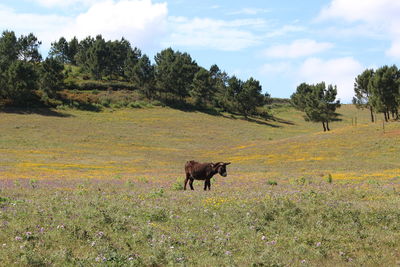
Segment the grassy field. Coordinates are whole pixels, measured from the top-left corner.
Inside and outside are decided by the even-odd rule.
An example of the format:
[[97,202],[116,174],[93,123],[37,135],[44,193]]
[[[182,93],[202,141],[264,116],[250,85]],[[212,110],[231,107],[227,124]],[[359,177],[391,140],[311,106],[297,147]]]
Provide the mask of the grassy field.
[[[107,110],[99,113],[72,110],[60,111],[40,110],[27,114],[17,110],[0,113],[0,265],[73,265],[142,266],[179,265],[222,266],[349,265],[394,265],[400,263],[400,212],[397,207],[400,203],[400,123],[390,122],[382,130],[382,121],[370,124],[368,111],[356,110],[352,105],[344,105],[340,110],[343,121],[332,123],[331,132],[323,133],[321,124],[306,123],[299,112],[284,107],[271,111],[275,118],[268,120],[238,118],[228,114],[216,116],[199,112],[188,112],[165,108]],[[212,181],[212,191],[204,193],[200,182],[194,184],[196,191],[182,191],[184,162],[192,159],[203,161],[230,161],[227,178],[217,177]]]

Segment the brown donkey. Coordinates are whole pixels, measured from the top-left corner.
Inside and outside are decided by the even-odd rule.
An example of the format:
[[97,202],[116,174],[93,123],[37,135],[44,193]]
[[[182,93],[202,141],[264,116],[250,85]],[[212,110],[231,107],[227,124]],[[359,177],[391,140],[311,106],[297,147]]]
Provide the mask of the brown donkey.
[[210,179],[217,173],[224,177],[228,176],[227,175],[226,166],[230,164],[230,162],[226,163],[221,162],[215,163],[201,163],[194,161],[188,161],[185,165],[185,170],[186,176],[184,184],[184,190],[186,190],[186,187],[189,180],[190,189],[194,191],[193,184],[193,180],[205,180],[204,190],[210,190],[211,186]]

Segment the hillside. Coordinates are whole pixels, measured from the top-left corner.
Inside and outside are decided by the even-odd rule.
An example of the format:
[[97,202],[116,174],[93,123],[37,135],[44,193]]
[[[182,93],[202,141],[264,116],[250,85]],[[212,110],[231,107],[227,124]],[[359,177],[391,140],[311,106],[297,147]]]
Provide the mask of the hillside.
[[[340,110],[343,121],[333,123],[331,132],[323,134],[321,125],[304,122],[301,114],[290,108],[273,109],[274,119],[266,121],[212,115],[198,112],[187,112],[166,108],[108,110],[96,113],[72,110],[60,111],[36,110],[36,114],[25,114],[17,110],[1,113],[0,152],[0,263],[5,266],[50,266],[57,265],[90,266],[103,263],[108,266],[314,266],[392,266],[398,263],[400,242],[399,228],[400,178],[399,153],[400,125],[397,121],[386,124],[384,133],[381,122],[374,124],[368,122],[368,113],[356,110],[353,106],[345,105]],[[195,191],[182,191],[183,166],[190,158],[202,161],[231,161],[226,179],[216,175],[211,182],[211,191],[204,192],[202,183],[194,182]],[[357,115],[357,127],[353,123]]]
[[[2,113],[0,121],[2,128],[0,135],[0,166],[2,178],[54,179],[85,178],[107,179],[122,178],[128,179],[141,177],[167,182],[183,176],[183,165],[187,160],[194,159],[200,161],[231,161],[228,181],[233,181],[236,177],[249,179],[258,178],[281,180],[302,177],[317,178],[331,174],[334,179],[357,179],[390,178],[397,177],[400,172],[400,164],[397,158],[399,154],[400,123],[394,122],[385,125],[385,134],[382,129],[382,122],[370,124],[368,112],[355,109],[352,105],[344,105],[339,111],[342,115],[342,121],[331,124],[332,132],[322,133],[321,125],[303,121],[302,114],[290,108],[272,109],[273,119],[267,120],[237,118],[231,115],[217,116],[199,112],[188,112],[165,108],[107,110],[99,113],[72,110],[25,114],[14,112]],[[351,124],[357,116],[357,126]]]

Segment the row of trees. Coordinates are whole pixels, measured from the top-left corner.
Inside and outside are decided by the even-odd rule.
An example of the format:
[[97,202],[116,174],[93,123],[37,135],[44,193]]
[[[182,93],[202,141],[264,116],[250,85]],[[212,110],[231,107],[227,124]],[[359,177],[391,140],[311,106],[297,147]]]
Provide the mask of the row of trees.
[[84,71],[91,75],[93,79],[100,80],[105,77],[113,79],[122,79],[132,83],[149,99],[157,98],[167,103],[171,99],[182,103],[188,97],[192,98],[196,106],[201,107],[211,106],[221,108],[227,111],[240,113],[246,116],[255,113],[257,107],[264,105],[269,98],[268,94],[262,95],[262,88],[259,82],[252,78],[244,82],[234,76],[230,77],[225,72],[221,71],[217,65],[213,65],[209,70],[198,65],[189,54],[167,48],[156,54],[154,58],[155,64],[152,64],[148,56],[142,54],[140,49],[131,47],[130,43],[124,39],[113,41],[106,41],[100,34],[96,38],[88,37],[79,42],[75,37],[68,42],[63,36],[56,42],[52,43],[50,55],[61,62],[79,66]]
[[299,110],[305,112],[305,117],[306,121],[321,122],[323,127],[324,131],[330,131],[329,122],[337,120],[339,115],[335,110],[341,105],[339,100],[336,100],[337,91],[337,87],[332,85],[327,85],[323,82],[311,85],[306,83],[303,83],[298,86],[295,93],[291,97],[291,101],[293,106]]
[[392,116],[392,119],[399,119],[398,109],[400,108],[400,71],[396,65],[390,66],[391,67],[385,65],[377,69],[376,71],[372,69],[366,69],[361,74],[356,77],[354,85],[355,96],[353,99],[353,103],[360,108],[366,108],[370,110],[371,120],[373,123],[376,119],[374,114],[379,113],[383,113],[385,121],[388,121]]
[[131,46],[129,42],[123,38],[121,40],[107,41],[100,35],[94,38],[90,36],[80,41],[76,37],[68,41],[63,37],[52,43],[48,58],[43,61],[38,49],[41,44],[33,34],[17,38],[13,31],[5,31],[0,38],[0,73],[1,77],[0,94],[1,98],[11,100],[16,104],[24,104],[34,91],[40,90],[42,96],[53,98],[57,97],[57,90],[63,89],[63,79],[70,73],[64,70],[64,66],[72,65],[79,67],[83,79],[125,81],[141,92],[148,100],[157,99],[163,102],[185,103],[188,99],[199,108],[216,107],[231,112],[235,112],[247,116],[255,113],[258,107],[263,106],[269,98],[268,94],[263,95],[260,83],[253,78],[243,81],[220,70],[217,65],[213,65],[209,70],[198,65],[188,53],[184,53],[168,48],[163,50],[155,55],[153,65],[147,55],[143,54],[140,49]]

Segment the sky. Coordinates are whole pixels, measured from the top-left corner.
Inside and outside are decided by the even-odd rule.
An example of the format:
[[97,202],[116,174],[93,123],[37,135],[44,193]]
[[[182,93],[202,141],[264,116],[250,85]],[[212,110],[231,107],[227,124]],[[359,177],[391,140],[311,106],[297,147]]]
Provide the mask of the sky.
[[384,65],[398,64],[400,59],[400,0],[394,0],[273,0],[141,0],[0,0],[0,30],[14,30],[17,35],[33,33],[42,41],[41,52],[46,56],[51,44],[62,36],[68,40],[75,36],[80,40],[89,35],[102,34],[104,38],[114,40],[123,37],[139,48],[151,58],[163,49],[170,47],[181,52],[188,52],[197,63],[206,68],[216,64],[230,75],[234,75],[243,80],[253,77],[261,82],[264,92],[268,92],[272,97],[289,97],[301,82],[314,83],[324,81],[328,84],[337,85],[339,99],[344,103],[351,103],[355,77],[367,68],[378,68]]

